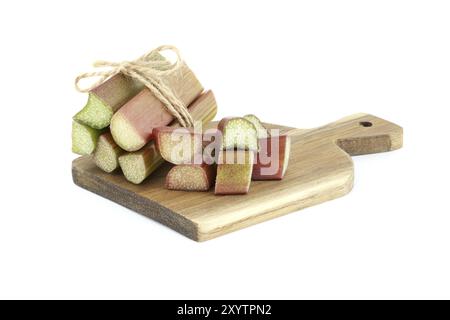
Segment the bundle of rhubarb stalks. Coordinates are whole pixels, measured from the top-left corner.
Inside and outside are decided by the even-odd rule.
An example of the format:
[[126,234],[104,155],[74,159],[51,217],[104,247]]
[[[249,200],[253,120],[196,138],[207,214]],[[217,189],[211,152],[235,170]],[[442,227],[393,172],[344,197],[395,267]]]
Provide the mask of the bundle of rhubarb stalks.
[[252,180],[278,180],[283,178],[288,164],[290,141],[288,136],[275,134],[266,129],[255,115],[222,119],[217,126],[208,125],[217,113],[217,104],[212,91],[205,91],[193,73],[183,61],[182,67],[176,72],[165,74],[161,80],[186,107],[195,125],[189,128],[182,127],[165,105],[145,86],[137,80],[120,73],[116,74],[88,92],[88,101],[84,108],[73,117],[72,134],[72,152],[82,155],[91,155],[97,167],[108,173],[121,170],[125,178],[132,183],[140,184],[166,161],[175,164],[167,175],[165,187],[170,190],[197,191],[209,191],[215,184],[215,194],[247,194]]

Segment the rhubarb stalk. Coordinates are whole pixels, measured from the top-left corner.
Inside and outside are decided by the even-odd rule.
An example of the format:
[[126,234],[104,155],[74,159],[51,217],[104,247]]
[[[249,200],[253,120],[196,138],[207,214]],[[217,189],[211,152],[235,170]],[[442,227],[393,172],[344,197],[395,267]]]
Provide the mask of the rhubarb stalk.
[[81,155],[89,155],[93,153],[96,147],[99,136],[103,132],[100,130],[98,130],[77,122],[73,120],[72,125],[72,152]]
[[150,141],[150,143],[140,150],[136,152],[126,153],[119,157],[119,163],[125,177],[129,181],[135,184],[139,184],[142,182],[154,171],[164,162],[164,160],[157,151],[154,143]]
[[250,187],[254,157],[254,151],[238,150],[222,150],[219,155],[215,188],[215,194],[219,195],[236,194],[244,194],[248,193]]
[[113,139],[110,132],[106,132],[100,136],[94,154],[94,161],[97,166],[104,171],[109,173],[115,171],[119,166],[118,159],[125,151],[118,146]]
[[74,120],[78,122],[89,126],[96,129],[102,129],[108,127],[114,113],[129,100],[141,91],[144,86],[138,82],[122,74],[117,74],[90,91],[88,96],[88,100],[84,108],[74,116]]
[[259,139],[259,151],[253,168],[252,179],[255,180],[282,180],[288,166],[290,150],[290,137],[286,135],[274,136],[264,139]]
[[[185,164],[198,164],[196,157],[201,159],[203,146],[202,138],[202,134],[194,132],[193,129],[183,128],[162,127],[153,129],[153,133],[156,145],[158,151],[165,160],[176,165]],[[202,163],[202,160],[198,162]]]
[[215,177],[216,173],[216,169],[215,165],[200,164],[202,165],[177,165],[172,168],[169,172],[166,177],[166,188],[170,190],[193,191],[208,191],[211,187],[214,182]]
[[[161,101],[157,99],[149,89],[145,88],[137,95],[125,104],[119,111],[115,113],[111,120],[111,132],[117,144],[127,151],[136,151],[140,149],[152,139],[152,130],[157,127],[166,126],[175,119],[165,107]],[[183,63],[182,67],[178,70],[164,77],[163,82],[170,88],[183,104],[187,106],[191,104],[194,100],[204,89],[191,70]]]

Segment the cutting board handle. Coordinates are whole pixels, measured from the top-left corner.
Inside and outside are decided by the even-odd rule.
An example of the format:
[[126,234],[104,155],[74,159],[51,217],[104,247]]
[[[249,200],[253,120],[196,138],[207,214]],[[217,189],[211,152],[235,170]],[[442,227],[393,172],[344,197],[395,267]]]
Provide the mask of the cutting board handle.
[[400,126],[369,114],[356,114],[315,129],[304,131],[289,131],[288,133],[292,135],[301,135],[305,142],[318,139],[315,137],[321,137],[320,139],[336,144],[351,156],[368,154],[392,151],[401,148],[403,144],[403,130]]

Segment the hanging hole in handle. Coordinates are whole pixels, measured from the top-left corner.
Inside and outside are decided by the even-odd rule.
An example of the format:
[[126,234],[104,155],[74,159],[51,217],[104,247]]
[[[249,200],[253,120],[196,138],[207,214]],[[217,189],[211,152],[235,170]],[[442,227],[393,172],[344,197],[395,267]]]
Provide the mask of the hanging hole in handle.
[[372,127],[373,125],[373,123],[368,121],[364,121],[359,123],[361,125],[359,126],[366,127]]

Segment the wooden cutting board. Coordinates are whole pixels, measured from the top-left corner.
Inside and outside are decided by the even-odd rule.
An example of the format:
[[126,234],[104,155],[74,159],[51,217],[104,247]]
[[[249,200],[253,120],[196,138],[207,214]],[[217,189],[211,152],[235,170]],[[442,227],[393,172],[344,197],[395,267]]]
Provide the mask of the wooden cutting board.
[[359,155],[397,150],[402,146],[402,128],[394,124],[373,116],[364,114],[357,114],[319,128],[306,130],[296,129],[275,125],[267,125],[272,128],[280,128],[282,132],[288,132],[291,136],[291,152],[289,164],[285,177],[282,181],[253,181],[248,195],[215,196],[213,192],[193,192],[171,191],[164,189],[165,176],[170,168],[170,164],[165,164],[140,185],[134,185],[126,181],[120,172],[108,175],[96,167],[90,157],[82,157],[73,161],[72,172],[75,184],[155,220],[175,230],[196,241],[205,241],[242,228],[345,195],[352,189],[354,174],[353,163],[350,155]]

